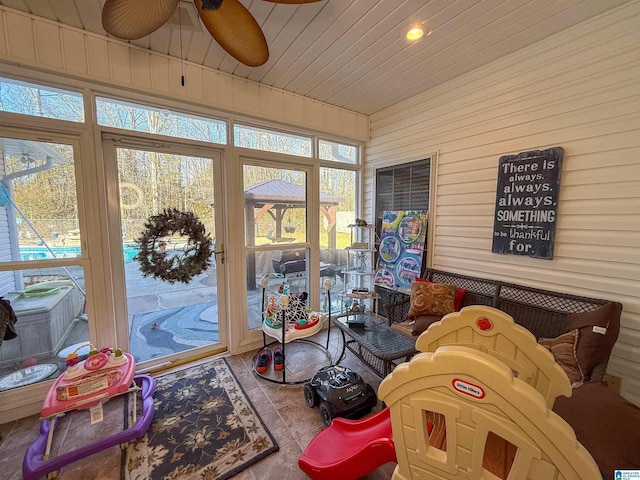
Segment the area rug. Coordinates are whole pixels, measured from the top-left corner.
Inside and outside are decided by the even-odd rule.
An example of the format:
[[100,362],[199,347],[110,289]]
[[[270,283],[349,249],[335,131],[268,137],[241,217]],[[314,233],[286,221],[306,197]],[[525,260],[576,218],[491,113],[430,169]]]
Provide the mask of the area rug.
[[218,316],[217,301],[170,309],[160,310],[147,313],[134,315],[131,328],[130,341],[130,351],[138,363],[143,361],[205,345],[218,341]]
[[258,414],[224,358],[215,361],[156,377],[157,387],[154,397],[155,409],[154,419],[147,433],[140,441],[130,444],[123,453],[121,480],[199,479],[208,480],[225,480],[278,450],[278,445]]

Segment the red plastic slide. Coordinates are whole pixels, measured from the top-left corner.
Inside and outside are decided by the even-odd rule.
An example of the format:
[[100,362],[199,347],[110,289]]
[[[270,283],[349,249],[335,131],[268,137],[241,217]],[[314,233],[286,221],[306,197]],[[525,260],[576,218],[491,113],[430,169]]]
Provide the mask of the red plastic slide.
[[341,418],[335,418],[330,426],[321,432],[310,442],[298,461],[300,469],[314,480],[357,479],[385,463],[397,461],[393,439],[389,409],[387,407],[375,415],[359,420],[348,420]]

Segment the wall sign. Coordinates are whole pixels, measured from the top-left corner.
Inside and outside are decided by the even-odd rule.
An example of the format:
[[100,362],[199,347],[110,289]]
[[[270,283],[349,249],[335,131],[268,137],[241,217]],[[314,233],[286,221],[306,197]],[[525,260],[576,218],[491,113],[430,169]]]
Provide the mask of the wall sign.
[[561,146],[548,149],[525,152],[510,156],[503,156],[499,160],[492,253],[526,255],[536,258],[552,259],[563,152]]

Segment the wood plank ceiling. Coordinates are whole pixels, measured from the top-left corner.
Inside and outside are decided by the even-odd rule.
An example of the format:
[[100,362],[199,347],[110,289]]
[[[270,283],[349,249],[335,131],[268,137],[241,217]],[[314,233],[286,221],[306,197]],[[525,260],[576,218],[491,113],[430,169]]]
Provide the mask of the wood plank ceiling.
[[[326,0],[304,5],[276,4],[261,0],[240,0],[250,11],[262,27],[270,49],[270,57],[266,64],[254,69],[241,64],[219,47],[199,21],[191,0],[182,1],[173,19],[151,35],[132,42],[136,45],[245,78],[364,114],[371,114],[431,88],[626,2],[640,0]],[[0,0],[2,5],[106,36],[101,24],[101,10],[105,0]],[[414,43],[407,42],[403,34],[413,23],[423,23],[429,35]],[[178,29],[180,18],[184,28]]]

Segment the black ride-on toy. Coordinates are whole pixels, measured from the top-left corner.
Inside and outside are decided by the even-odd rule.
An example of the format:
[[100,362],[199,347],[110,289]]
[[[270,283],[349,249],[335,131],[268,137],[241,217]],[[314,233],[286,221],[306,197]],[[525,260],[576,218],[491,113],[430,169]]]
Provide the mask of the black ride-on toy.
[[329,426],[335,417],[343,417],[351,419],[356,419],[368,414],[377,403],[377,397],[373,388],[362,379],[360,375],[348,368],[337,365],[325,367],[319,370],[310,381],[304,384],[304,394],[306,402],[309,407],[319,406],[321,418],[325,426]]

